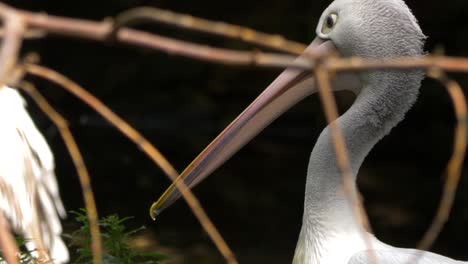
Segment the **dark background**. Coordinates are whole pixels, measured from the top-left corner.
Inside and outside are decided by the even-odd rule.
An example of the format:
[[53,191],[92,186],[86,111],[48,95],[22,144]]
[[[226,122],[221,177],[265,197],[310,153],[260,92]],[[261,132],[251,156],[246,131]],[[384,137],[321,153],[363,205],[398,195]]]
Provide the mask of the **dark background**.
[[[23,52],[39,52],[43,64],[59,71],[84,86],[138,129],[159,148],[180,171],[250,102],[254,99],[279,71],[225,66],[204,63],[153,51],[51,36],[45,39],[25,42]],[[287,263],[291,261],[301,224],[305,177],[309,154],[325,122],[318,98],[314,96],[305,100],[275,122],[195,190],[204,207],[236,254],[241,263]],[[444,90],[434,81],[424,80],[420,99],[404,121],[376,146],[367,158],[359,174],[359,183],[375,233],[382,241],[397,246],[414,247],[434,215],[443,182],[441,176],[452,149],[454,119],[450,101]],[[147,225],[148,229],[143,238],[145,248],[166,251],[179,263],[223,263],[222,259],[184,202],[180,201],[163,213],[155,223],[148,216],[149,207],[169,184],[168,179],[135,147],[112,127],[79,101],[49,83],[32,79],[69,122],[83,153],[91,175],[100,216],[116,213],[123,216],[134,216],[131,226]],[[239,24],[306,43],[313,39],[318,17],[330,1],[280,1],[218,1],[211,0],[183,1],[118,0],[108,1],[44,1],[19,0],[8,2],[16,7],[58,15],[99,20],[130,8],[144,5],[164,8],[205,18]],[[412,1],[405,1],[413,10],[428,38],[426,50],[430,51],[440,44],[449,55],[468,56],[468,2],[463,0],[443,1]],[[71,210],[83,207],[81,192],[74,169],[57,130],[30,101],[30,111],[53,148],[56,157],[57,173],[65,206]],[[452,257],[468,260],[468,228],[468,177],[462,178],[451,217],[433,250]],[[251,48],[235,41],[219,39],[158,26],[145,28],[179,38],[233,48]],[[351,94],[338,94],[341,111],[346,110],[353,100]],[[455,75],[456,79],[467,86],[467,76]],[[68,231],[74,227],[69,218],[64,224]]]

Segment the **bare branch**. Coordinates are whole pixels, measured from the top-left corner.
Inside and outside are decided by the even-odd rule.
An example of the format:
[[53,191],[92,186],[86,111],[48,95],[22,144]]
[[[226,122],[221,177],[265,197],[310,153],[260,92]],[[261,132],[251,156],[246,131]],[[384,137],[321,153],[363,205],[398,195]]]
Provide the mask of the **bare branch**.
[[[22,38],[25,39],[30,40],[35,39],[39,39],[43,38],[47,36],[47,34],[45,31],[39,30],[27,30],[22,34]],[[5,29],[6,28],[0,28],[0,38],[5,38],[5,37],[7,33]]]
[[20,47],[23,39],[22,35],[25,27],[25,24],[22,18],[20,17],[8,7],[0,4],[0,16],[5,26],[4,27],[3,43],[0,52],[0,85],[2,86],[8,82],[8,78],[13,69],[16,64],[17,59]]
[[262,33],[248,28],[221,22],[215,22],[185,14],[181,14],[153,7],[138,7],[124,12],[115,17],[114,22],[114,27],[113,32],[117,32],[121,28],[125,26],[130,26],[146,22],[155,22],[188,30],[200,32],[223,37],[235,39],[272,49],[298,55],[302,54],[306,47],[304,44],[288,40],[281,36]]
[[50,119],[58,129],[70,154],[76,169],[80,182],[82,190],[90,227],[91,241],[92,239],[91,246],[93,254],[93,263],[97,264],[102,263],[102,255],[103,257],[101,238],[98,221],[98,215],[90,178],[89,174],[83,159],[77,144],[68,126],[68,122],[55,110],[37,90],[31,83],[23,82],[19,84],[20,88],[27,92],[40,108]]
[[[456,119],[456,123],[453,148],[454,148],[452,155],[449,161],[445,172],[446,180],[443,190],[443,192],[436,215],[433,220],[431,225],[418,245],[418,248],[424,250],[428,250],[435,241],[449,218],[454,201],[460,178],[467,147],[468,124],[467,107],[466,100],[461,87],[457,82],[451,79],[443,72],[436,68],[428,70],[428,76],[439,81],[440,83],[444,85],[453,103]],[[415,257],[415,264],[417,259],[421,254]]]
[[7,263],[16,264],[20,264],[17,256],[21,253],[20,252],[17,246],[14,238],[12,235],[8,222],[3,214],[4,213],[0,213],[0,248],[2,252],[4,258]]
[[211,47],[173,39],[137,30],[122,28],[117,31],[115,37],[112,37],[113,31],[113,25],[110,21],[99,22],[95,22],[87,20],[66,18],[44,14],[39,14],[23,11],[16,11],[23,17],[30,29],[41,30],[52,34],[56,34],[71,37],[104,42],[111,40],[118,43],[157,50],[176,55],[184,56],[199,60],[239,66],[247,65],[284,68],[289,66],[309,69],[311,66],[309,61],[305,59],[293,62],[297,57],[280,54],[256,52],[254,51],[240,51]]
[[[158,150],[136,130],[113,112],[96,98],[76,83],[55,71],[38,65],[30,64],[23,65],[26,72],[46,79],[59,85],[69,92],[77,97],[97,112],[113,125],[140,148],[157,166],[159,166],[168,177],[173,181],[179,174]],[[201,206],[197,198],[183,182],[179,182],[176,187],[181,191],[182,195],[199,221],[218,249],[225,258],[227,263],[234,264],[238,263],[235,256]]]
[[330,58],[324,62],[326,68],[335,71],[356,71],[371,70],[394,69],[399,69],[403,70],[412,69],[427,69],[432,67],[439,68],[445,71],[452,72],[461,72],[468,73],[468,58],[455,57],[432,55],[426,56],[394,58],[374,59],[366,59],[357,57],[345,58]]
[[[314,60],[310,58],[298,58],[288,55],[273,53],[266,53],[255,51],[241,51],[212,47],[178,40],[127,28],[121,28],[116,33],[114,42],[161,51],[171,54],[183,56],[199,60],[237,66],[250,66],[274,68],[284,68],[288,67],[309,70],[313,70],[315,66]],[[329,58],[323,64],[325,68],[334,71],[351,71],[381,69],[425,69],[431,67],[436,67],[446,71],[455,72],[468,72],[468,58],[460,58],[441,56],[424,56],[426,57],[408,58],[380,59],[346,58]],[[31,30],[38,30],[54,34],[103,42],[108,41],[113,31],[113,25],[110,21],[100,22],[95,22],[87,20],[67,18],[38,13],[16,10],[15,12],[20,15]],[[276,49],[287,49],[288,44],[284,44]],[[255,32],[262,35],[266,34]]]

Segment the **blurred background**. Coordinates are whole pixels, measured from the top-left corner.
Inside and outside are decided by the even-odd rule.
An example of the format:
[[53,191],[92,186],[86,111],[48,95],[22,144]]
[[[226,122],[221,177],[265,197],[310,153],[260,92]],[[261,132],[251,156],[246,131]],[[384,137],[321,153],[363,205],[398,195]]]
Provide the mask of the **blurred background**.
[[[44,39],[25,42],[23,53],[36,52],[40,55],[42,64],[57,70],[85,87],[138,129],[165,154],[174,165],[180,171],[240,112],[272,81],[280,71],[209,64],[147,50],[51,36]],[[241,263],[287,263],[291,261],[301,224],[306,170],[310,152],[325,123],[318,96],[308,98],[281,117],[204,182],[195,189],[196,194]],[[133,216],[132,227],[144,225],[148,228],[134,244],[143,248],[165,252],[177,263],[223,263],[223,260],[182,199],[152,222],[147,210],[169,184],[167,177],[131,143],[85,105],[50,83],[31,79],[68,120],[89,168],[100,216],[116,213],[122,216]],[[443,88],[434,81],[424,80],[420,99],[404,121],[376,146],[367,158],[359,174],[359,184],[376,236],[387,243],[403,247],[414,247],[431,221],[437,206],[443,181],[442,174],[452,149],[454,119],[451,103]],[[16,0],[6,2],[16,7],[57,15],[99,20],[113,16],[124,10],[139,6],[154,6],[205,18],[247,26],[261,31],[280,34],[292,40],[308,43],[315,37],[315,26],[321,13],[331,1],[316,0],[222,1],[207,0],[189,1],[139,0],[87,1],[50,1]],[[407,1],[428,37],[426,50],[430,51],[439,46],[449,55],[468,56],[468,1]],[[64,204],[69,211],[83,207],[82,195],[74,168],[57,130],[31,101],[29,110],[51,145],[56,158],[58,179]],[[456,258],[468,260],[468,175],[463,175],[451,217],[432,251]],[[232,48],[253,48],[236,41],[221,39],[160,26],[144,26],[140,28],[177,38]],[[337,93],[341,111],[345,111],[355,98],[347,93]],[[468,87],[467,75],[453,75],[463,86]],[[64,224],[67,232],[74,228],[73,222],[69,218]]]

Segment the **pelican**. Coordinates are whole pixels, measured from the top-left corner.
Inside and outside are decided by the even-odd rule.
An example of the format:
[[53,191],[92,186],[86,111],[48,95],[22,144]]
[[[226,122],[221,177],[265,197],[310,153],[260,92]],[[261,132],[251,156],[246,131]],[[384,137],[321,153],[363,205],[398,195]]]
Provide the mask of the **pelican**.
[[61,201],[54,171],[54,159],[51,151],[46,141],[35,125],[25,109],[26,103],[16,90],[8,87],[0,87],[0,213],[4,214],[11,224],[14,231],[25,237],[27,249],[42,263],[66,263],[69,259],[69,253],[61,237],[62,229],[59,216],[65,217],[66,213]]
[[[302,225],[293,260],[294,264],[358,264],[373,263],[368,257],[370,252],[379,264],[405,263],[421,253],[420,264],[439,263],[463,263],[443,256],[414,249],[395,248],[380,241],[373,235],[365,231],[353,214],[351,206],[343,191],[342,181],[332,144],[330,128],[326,127],[320,135],[312,151],[308,165]],[[356,56],[367,58],[384,58],[408,56],[424,56],[423,48],[425,37],[410,9],[402,0],[335,0],[322,14],[316,30],[317,37],[304,52],[321,55],[336,52],[345,57]],[[355,179],[362,163],[373,146],[397,125],[416,101],[424,72],[419,70],[402,71],[390,70],[380,70],[353,74],[340,74],[333,85],[334,90],[350,90],[356,94],[356,99],[350,108],[334,122],[341,128],[348,151],[352,173]],[[316,92],[317,88],[313,74],[295,69],[287,69],[208,146],[180,176],[186,184],[192,187],[203,179],[229,158],[248,141],[283,112],[307,96]],[[180,195],[172,185],[150,209],[153,218],[178,198]],[[364,237],[371,242],[372,248],[366,245]]]

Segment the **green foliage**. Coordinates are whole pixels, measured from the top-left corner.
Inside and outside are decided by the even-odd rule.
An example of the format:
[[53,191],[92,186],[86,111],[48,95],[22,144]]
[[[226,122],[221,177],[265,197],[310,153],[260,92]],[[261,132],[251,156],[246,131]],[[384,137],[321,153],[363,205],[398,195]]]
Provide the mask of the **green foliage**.
[[[144,229],[144,226],[133,230],[127,231],[124,223],[128,221],[131,217],[120,218],[118,215],[114,214],[109,216],[101,218],[99,221],[103,246],[103,264],[129,264],[133,263],[144,264],[163,264],[163,260],[167,257],[159,253],[145,253],[139,252],[131,248],[128,243],[130,237],[136,233]],[[70,212],[75,216],[75,220],[80,224],[80,228],[69,235],[65,235],[71,240],[70,247],[77,247],[75,253],[76,257],[73,263],[92,263],[91,241],[89,224],[85,209]]]
[[[27,249],[26,248],[25,246],[26,242],[28,241],[21,236],[15,236],[16,243],[21,250],[20,261],[21,264],[34,264],[36,263],[36,259],[32,256],[32,252],[34,252]],[[2,263],[6,262],[3,257],[3,253],[0,248],[0,263]]]
[[[126,229],[125,224],[131,217],[120,218],[115,214],[100,219],[99,224],[101,228],[101,233],[104,253],[103,260],[103,264],[164,264],[165,256],[159,253],[144,253],[136,251],[129,246],[128,242],[130,237],[145,228],[143,227],[128,231]],[[81,226],[70,235],[66,234],[63,236],[69,239],[69,248],[75,248],[72,263],[92,263],[92,258],[90,230],[87,215],[84,209],[70,212],[75,216],[75,221]],[[27,250],[25,246],[27,240],[20,236],[16,236],[16,241],[21,250],[20,264],[36,264],[37,260],[32,255],[32,251]],[[3,263],[2,253],[0,249],[0,263]]]

